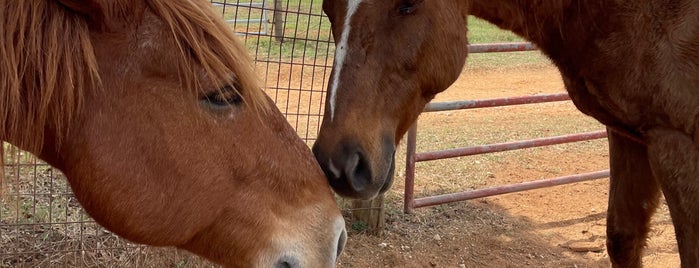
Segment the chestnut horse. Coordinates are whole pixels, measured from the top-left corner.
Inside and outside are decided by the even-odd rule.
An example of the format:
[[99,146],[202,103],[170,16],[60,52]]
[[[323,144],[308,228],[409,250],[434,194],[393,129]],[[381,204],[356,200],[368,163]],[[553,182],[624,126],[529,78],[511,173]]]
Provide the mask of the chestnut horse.
[[259,87],[249,56],[207,1],[161,0],[128,1],[84,0],[24,0],[0,2],[0,139],[32,153],[64,172],[78,200],[96,221],[117,234],[135,242],[157,246],[177,246],[229,267],[333,267],[346,239],[344,223],[326,179],[310,151]]
[[345,197],[372,198],[390,187],[395,146],[429,101],[438,93],[446,89],[460,75],[467,53],[467,15],[472,14],[513,32],[535,43],[560,70],[567,90],[578,109],[608,126],[611,174],[607,229],[607,247],[614,267],[638,267],[649,228],[649,220],[658,205],[661,192],[665,195],[674,225],[683,267],[699,267],[699,120],[699,0],[614,1],[610,0],[453,0],[433,1],[411,0],[324,0],[323,7],[331,22],[336,46],[335,62],[329,84],[324,119],[313,150],[334,189]]

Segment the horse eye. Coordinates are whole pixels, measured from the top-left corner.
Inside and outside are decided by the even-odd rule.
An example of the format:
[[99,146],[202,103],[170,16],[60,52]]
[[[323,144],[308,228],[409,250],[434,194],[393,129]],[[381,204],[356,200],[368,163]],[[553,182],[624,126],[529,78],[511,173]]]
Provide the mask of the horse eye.
[[216,106],[221,106],[225,107],[238,105],[242,102],[242,98],[234,87],[230,85],[227,85],[220,89],[212,92],[204,96],[201,100],[209,104]]
[[421,0],[406,0],[402,2],[402,3],[398,8],[398,10],[399,14],[404,15],[408,15],[414,13],[421,2],[424,2]]

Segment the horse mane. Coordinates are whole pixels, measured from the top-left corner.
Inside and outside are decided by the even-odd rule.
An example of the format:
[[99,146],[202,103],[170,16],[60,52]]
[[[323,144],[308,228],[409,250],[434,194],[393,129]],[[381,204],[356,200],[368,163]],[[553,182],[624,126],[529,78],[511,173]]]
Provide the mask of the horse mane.
[[[34,153],[39,153],[45,140],[45,132],[49,127],[55,131],[55,139],[59,144],[74,115],[81,105],[85,89],[99,84],[98,66],[89,37],[88,25],[80,15],[70,13],[53,1],[33,0],[25,1],[1,1],[0,6],[0,22],[4,26],[0,36],[0,127],[0,136],[2,140],[11,139],[16,146]],[[0,148],[0,170],[4,169],[4,144]]]
[[[0,36],[0,127],[0,144],[4,140],[12,140],[14,145],[36,154],[41,152],[45,141],[53,141],[59,149],[62,140],[69,132],[75,116],[81,107],[85,93],[102,89],[97,61],[90,38],[89,20],[84,14],[72,11],[55,1],[38,0],[0,1],[0,22],[4,26]],[[218,16],[205,1],[148,0],[148,6],[170,29],[181,54],[178,64],[179,75],[183,87],[191,89],[195,92],[202,91],[198,79],[202,73],[194,70],[204,69],[204,75],[214,81],[214,85],[221,86],[231,83],[231,75],[235,74],[238,83],[246,90],[240,93],[244,101],[258,111],[267,111],[269,104],[252,69],[252,62],[245,49],[235,38],[231,29],[221,21],[212,19]],[[2,182],[4,167],[4,143],[0,148],[0,186]],[[127,9],[132,6],[127,3],[118,3],[110,8]],[[113,14],[133,14],[128,10],[108,10]],[[53,133],[48,138],[47,129]]]

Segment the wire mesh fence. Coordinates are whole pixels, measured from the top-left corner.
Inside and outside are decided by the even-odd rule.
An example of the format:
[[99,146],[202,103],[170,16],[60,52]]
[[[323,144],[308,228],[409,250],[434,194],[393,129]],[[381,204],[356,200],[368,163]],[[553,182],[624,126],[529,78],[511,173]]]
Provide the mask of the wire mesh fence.
[[[174,249],[145,247],[131,243],[120,238],[96,224],[81,208],[62,174],[57,170],[30,155],[7,144],[2,144],[5,149],[5,171],[4,190],[0,198],[0,267],[157,267],[170,266],[183,267],[212,265],[197,257]],[[237,0],[233,1],[212,1],[212,5],[231,26],[245,44],[253,57],[258,75],[264,83],[266,91],[301,137],[310,145],[316,136],[323,112],[324,89],[329,76],[334,50],[331,39],[330,25],[321,10],[322,0],[276,0],[254,1]]]
[[62,174],[29,154],[3,144],[6,148],[5,159],[5,187],[0,208],[0,267],[44,267],[67,266],[103,266],[108,263],[113,264],[135,264],[141,252],[140,246],[131,244],[100,227],[84,212],[73,195]]
[[[239,35],[254,58],[259,77],[263,80],[267,92],[301,137],[310,144],[315,138],[323,112],[324,89],[331,70],[334,47],[331,39],[330,24],[322,12],[322,0],[266,0],[262,6],[237,1],[215,1],[215,7]],[[271,23],[258,23],[257,19],[265,16],[273,19]],[[270,26],[273,30],[264,30]],[[269,34],[258,34],[265,31]]]

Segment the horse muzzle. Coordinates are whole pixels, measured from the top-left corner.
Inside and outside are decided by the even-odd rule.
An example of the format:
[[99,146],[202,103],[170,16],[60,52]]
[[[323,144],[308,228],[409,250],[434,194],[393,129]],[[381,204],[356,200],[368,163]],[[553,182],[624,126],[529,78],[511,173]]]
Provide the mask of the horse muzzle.
[[371,155],[362,147],[354,143],[349,142],[341,143],[333,153],[329,153],[318,141],[313,145],[313,152],[334,191],[344,197],[359,199],[372,199],[388,190],[392,184],[395,165],[395,146],[392,139],[386,138],[382,144],[379,155]]
[[332,224],[332,231],[326,239],[324,234],[320,239],[316,238],[314,241],[307,240],[318,233],[311,233],[287,232],[279,236],[278,240],[274,241],[275,247],[277,249],[262,257],[259,263],[254,267],[289,268],[300,268],[309,267],[330,268],[334,267],[344,248],[347,238],[347,233],[345,229],[345,223],[342,216],[338,216]]

